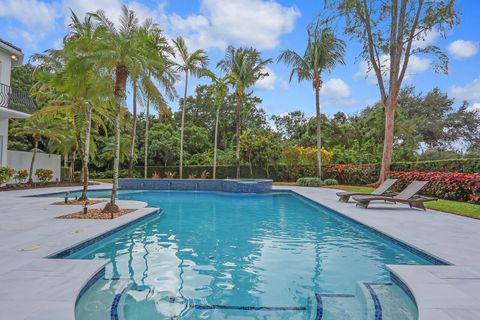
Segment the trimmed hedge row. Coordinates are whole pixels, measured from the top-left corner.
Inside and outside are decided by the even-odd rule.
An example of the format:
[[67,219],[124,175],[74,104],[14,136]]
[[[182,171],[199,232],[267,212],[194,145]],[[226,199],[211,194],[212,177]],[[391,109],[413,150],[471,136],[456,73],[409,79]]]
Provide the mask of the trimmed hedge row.
[[422,194],[445,199],[464,201],[480,204],[479,198],[480,194],[480,174],[463,173],[442,171],[438,172],[403,171],[395,171],[390,173],[390,176],[400,180],[394,185],[397,191],[401,190],[414,180],[429,181],[430,183],[422,190]]
[[429,172],[448,171],[452,172],[473,173],[480,173],[480,158],[470,158],[468,159],[457,159],[439,160],[431,161],[409,162],[402,162],[392,163],[391,168],[392,171],[418,171]]

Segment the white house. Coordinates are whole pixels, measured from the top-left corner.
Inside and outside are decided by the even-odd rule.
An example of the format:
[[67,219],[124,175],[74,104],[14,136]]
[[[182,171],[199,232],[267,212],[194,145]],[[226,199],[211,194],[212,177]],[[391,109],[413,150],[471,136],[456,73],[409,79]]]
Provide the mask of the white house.
[[[32,112],[36,109],[34,102],[28,93],[11,87],[11,72],[12,68],[22,64],[24,57],[21,49],[6,41],[0,39],[0,166],[5,166],[17,170],[25,169],[29,170],[32,156],[32,152],[15,151],[7,150],[8,144],[8,133],[9,119],[14,118],[28,118]],[[38,153],[35,161],[34,170],[41,168],[50,168],[54,170],[54,179],[60,179],[61,156],[44,153]]]
[[28,118],[30,114],[16,110],[22,102],[22,98],[27,98],[27,103],[32,101],[27,94],[13,90],[10,86],[11,74],[12,67],[22,64],[24,56],[21,49],[4,40],[0,39],[0,166],[7,166],[8,127],[10,118]]

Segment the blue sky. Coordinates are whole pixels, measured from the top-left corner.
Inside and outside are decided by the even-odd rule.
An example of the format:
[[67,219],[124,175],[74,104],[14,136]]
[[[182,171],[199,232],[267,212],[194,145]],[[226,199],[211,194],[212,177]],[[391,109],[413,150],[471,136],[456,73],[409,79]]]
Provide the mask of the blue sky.
[[[80,15],[102,8],[113,20],[118,16],[121,4],[126,4],[137,12],[141,19],[151,17],[161,26],[170,37],[184,36],[191,48],[205,48],[210,56],[212,69],[223,56],[225,47],[230,44],[235,46],[246,45],[259,48],[265,58],[275,58],[286,48],[302,53],[306,42],[306,27],[321,10],[323,1],[301,0],[168,0],[162,1],[142,0],[132,1],[110,0],[0,0],[0,37],[22,48],[26,57],[52,47],[58,47],[65,34],[69,7]],[[404,84],[414,84],[419,91],[425,92],[437,86],[455,97],[458,103],[467,99],[473,108],[480,108],[480,56],[479,52],[480,32],[477,21],[480,10],[480,1],[470,0],[459,0],[458,5],[461,12],[461,23],[448,33],[445,39],[434,32],[428,35],[427,41],[440,47],[450,58],[449,75],[442,75],[433,73],[433,57],[421,56],[411,62],[409,75]],[[324,76],[324,88],[321,95],[322,111],[331,115],[338,111],[355,113],[378,99],[379,93],[374,81],[365,77],[365,64],[356,59],[359,52],[359,44],[344,37],[347,44],[346,65],[337,67],[333,72]],[[308,115],[314,115],[314,96],[310,83],[288,83],[289,69],[285,65],[274,63],[269,66],[270,76],[255,87],[255,94],[263,99],[262,107],[271,115],[301,109]],[[189,89],[191,93],[198,81],[194,81]],[[177,109],[177,102],[172,102],[172,108]],[[181,81],[177,87],[183,87]]]

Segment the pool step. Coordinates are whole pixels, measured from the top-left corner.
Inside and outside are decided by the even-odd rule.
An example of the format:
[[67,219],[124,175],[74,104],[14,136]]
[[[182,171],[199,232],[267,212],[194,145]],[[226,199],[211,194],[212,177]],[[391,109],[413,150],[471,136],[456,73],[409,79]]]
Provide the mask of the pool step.
[[362,282],[358,284],[359,290],[363,291],[365,296],[369,295],[372,299],[366,299],[365,303],[366,307],[367,319],[382,320],[414,320],[418,318],[417,309],[414,303],[402,289],[396,285],[392,283]]
[[335,319],[356,320],[362,320],[366,319],[366,314],[364,306],[359,299],[357,294],[343,294],[321,293],[315,294],[315,299],[317,304],[316,308],[316,312],[313,317],[308,319],[321,320]]

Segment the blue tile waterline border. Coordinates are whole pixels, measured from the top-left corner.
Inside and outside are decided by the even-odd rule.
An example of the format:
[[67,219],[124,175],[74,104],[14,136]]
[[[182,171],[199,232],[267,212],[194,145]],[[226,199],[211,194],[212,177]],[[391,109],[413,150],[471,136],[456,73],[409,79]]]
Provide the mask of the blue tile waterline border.
[[159,209],[144,215],[112,229],[94,237],[83,241],[72,246],[68,248],[52,254],[47,256],[46,258],[51,259],[62,259],[67,257],[93,244],[117,233],[138,223],[146,222],[145,220],[159,217],[163,214],[163,209]]
[[179,191],[220,191],[232,193],[268,193],[272,191],[272,186],[273,180],[265,179],[181,179],[148,179],[124,178],[119,180],[119,189],[144,190],[165,190],[170,191],[174,190]]
[[346,220],[351,222],[357,226],[361,228],[365,229],[386,240],[391,242],[416,255],[419,256],[433,265],[451,265],[453,264],[441,258],[435,256],[429,253],[410,244],[389,235],[373,227],[367,225],[338,211],[320,203],[296,192],[292,190],[282,189],[276,189],[271,192],[287,193],[291,194],[312,204],[318,206],[327,210]]

